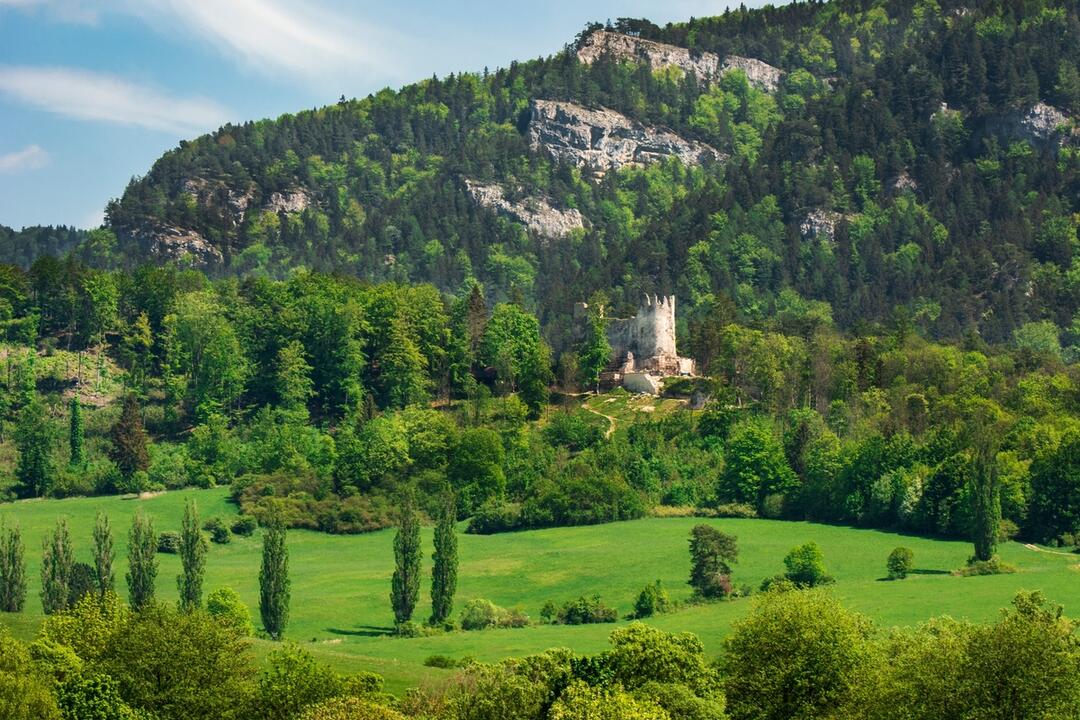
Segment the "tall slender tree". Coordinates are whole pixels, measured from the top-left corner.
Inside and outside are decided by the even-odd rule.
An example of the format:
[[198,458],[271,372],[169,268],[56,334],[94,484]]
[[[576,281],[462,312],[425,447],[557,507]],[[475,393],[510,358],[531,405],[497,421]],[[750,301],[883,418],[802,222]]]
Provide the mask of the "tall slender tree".
[[202,606],[202,589],[208,543],[200,527],[197,506],[194,501],[190,501],[185,508],[181,529],[179,552],[182,564],[182,572],[177,577],[180,610],[191,611]]
[[0,610],[7,612],[21,612],[24,606],[27,589],[26,578],[25,550],[19,525],[8,529],[0,523]]
[[52,535],[43,539],[43,553],[41,569],[41,589],[40,594],[44,614],[50,614],[67,608],[70,600],[70,586],[74,561],[70,532],[66,520],[60,518]]
[[281,640],[288,621],[290,598],[289,558],[286,542],[287,531],[283,519],[276,514],[271,517],[263,535],[263,546],[262,563],[259,576],[260,588],[260,612],[263,625],[268,635],[275,640]]
[[421,546],[419,521],[415,509],[412,494],[407,494],[403,500],[399,518],[399,528],[394,540],[395,561],[396,567],[392,580],[391,601],[397,625],[410,621],[419,597],[421,577]]
[[100,512],[96,516],[93,534],[95,577],[99,596],[103,598],[109,592],[114,591],[115,577],[113,569],[113,562],[115,558],[115,552],[111,524],[107,516]]
[[972,527],[975,560],[985,562],[991,560],[996,553],[1001,518],[1000,483],[997,467],[995,450],[991,442],[982,442],[974,449],[972,483],[973,522]]
[[133,394],[129,394],[124,398],[121,416],[111,430],[111,439],[110,458],[115,462],[125,479],[129,479],[136,471],[145,470],[149,467],[149,457],[147,447],[147,438],[138,401]]
[[432,610],[431,625],[443,624],[451,615],[457,582],[458,560],[458,546],[456,532],[456,502],[452,494],[448,493],[444,497],[434,537],[434,546],[431,594]]
[[30,402],[23,407],[19,414],[14,434],[18,456],[15,471],[17,481],[16,492],[20,497],[40,497],[46,495],[51,489],[55,480],[55,466],[53,460],[52,451],[55,438],[55,428],[40,400],[33,396]]
[[81,404],[77,396],[72,396],[70,403],[69,426],[69,463],[72,468],[82,468],[86,463],[84,443],[84,425]]
[[158,568],[157,552],[157,541],[152,522],[139,509],[135,516],[129,534],[128,558],[129,568],[126,574],[130,603],[134,609],[140,610],[152,603],[155,595],[155,585]]

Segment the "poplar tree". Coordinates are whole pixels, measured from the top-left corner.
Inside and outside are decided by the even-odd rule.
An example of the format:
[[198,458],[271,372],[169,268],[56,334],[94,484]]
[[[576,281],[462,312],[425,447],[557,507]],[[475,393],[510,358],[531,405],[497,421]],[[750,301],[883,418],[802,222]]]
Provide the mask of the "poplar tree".
[[51,536],[43,539],[43,553],[41,569],[41,590],[40,595],[44,614],[50,614],[65,609],[69,606],[71,580],[74,560],[70,534],[66,519],[60,518]]
[[0,524],[0,610],[7,612],[21,612],[24,606],[26,593],[26,575],[25,550],[19,526],[9,529]]
[[128,552],[129,568],[126,574],[130,604],[135,610],[141,610],[153,602],[155,594],[155,583],[158,569],[157,552],[157,539],[154,532],[152,521],[139,510],[135,516],[129,534],[129,545]]
[[458,561],[458,547],[456,531],[456,504],[452,495],[448,492],[444,498],[434,536],[434,546],[431,593],[432,611],[430,625],[441,625],[451,616],[457,581]]
[[72,397],[70,402],[69,439],[70,456],[69,461],[70,465],[75,468],[82,468],[85,464],[84,433],[84,426],[81,405],[77,397]]
[[421,554],[420,527],[411,494],[404,498],[400,514],[399,527],[394,543],[396,568],[392,580],[391,600],[396,622],[399,625],[410,621],[419,597],[421,568]]
[[190,501],[185,508],[181,529],[179,552],[182,564],[182,572],[176,577],[179,593],[179,606],[182,611],[192,611],[202,606],[202,589],[208,543],[200,528],[197,507],[194,501]]
[[115,579],[113,568],[113,562],[115,558],[115,552],[110,520],[104,513],[99,512],[96,517],[93,535],[95,576],[99,596],[103,598],[109,592],[114,591]]
[[263,625],[268,635],[275,640],[281,640],[288,621],[290,596],[289,561],[286,540],[286,528],[280,515],[274,514],[264,532],[262,562],[259,578],[260,586],[260,612]]

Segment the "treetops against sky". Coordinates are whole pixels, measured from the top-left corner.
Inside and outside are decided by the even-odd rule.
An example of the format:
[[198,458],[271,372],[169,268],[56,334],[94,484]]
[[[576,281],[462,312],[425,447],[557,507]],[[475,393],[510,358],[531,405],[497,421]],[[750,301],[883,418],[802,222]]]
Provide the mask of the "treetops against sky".
[[556,52],[586,21],[647,14],[658,23],[722,11],[728,3],[703,0],[682,0],[657,7],[645,1],[576,3],[564,0],[528,5],[484,0],[463,6],[423,0],[358,5],[340,0],[262,1],[221,0],[212,4],[191,0],[0,0],[0,185],[0,224],[17,227],[34,224],[99,225],[106,200],[121,193],[129,177],[145,172],[155,158],[183,138],[192,138],[226,123],[273,116],[332,102],[340,96],[360,97],[387,85],[395,87],[432,75],[506,65],[511,61]]

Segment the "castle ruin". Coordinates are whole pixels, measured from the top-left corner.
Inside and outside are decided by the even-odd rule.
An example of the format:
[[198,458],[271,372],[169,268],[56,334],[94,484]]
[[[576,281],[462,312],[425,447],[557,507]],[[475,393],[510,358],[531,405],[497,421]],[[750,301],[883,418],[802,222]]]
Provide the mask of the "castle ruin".
[[[660,394],[662,378],[677,376],[688,376],[694,373],[693,359],[678,356],[676,349],[675,328],[675,296],[647,296],[633,318],[607,318],[607,340],[612,348],[612,361],[606,371],[601,374],[601,382],[608,386],[620,385],[633,392]],[[588,309],[587,303],[576,303],[575,318],[583,319]]]

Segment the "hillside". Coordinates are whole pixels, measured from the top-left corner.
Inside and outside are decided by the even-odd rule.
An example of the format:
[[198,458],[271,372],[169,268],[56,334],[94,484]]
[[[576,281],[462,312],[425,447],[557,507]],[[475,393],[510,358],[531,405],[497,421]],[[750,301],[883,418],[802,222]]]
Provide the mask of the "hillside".
[[1050,320],[1069,333],[1080,301],[1077,266],[1080,159],[1076,120],[1080,113],[1080,5],[1074,1],[966,4],[948,0],[939,3],[838,2],[743,10],[660,28],[644,20],[622,20],[611,27],[591,26],[557,54],[490,72],[458,74],[275,119],[227,126],[169,152],[107,209],[125,263],[181,257],[214,273],[284,273],[295,266],[347,272],[366,279],[425,282],[456,292],[473,276],[484,283],[491,300],[524,296],[537,309],[549,341],[561,349],[572,303],[604,289],[617,306],[634,306],[642,292],[676,293],[686,320],[707,313],[714,296],[731,297],[742,319],[754,324],[775,314],[785,288],[828,304],[842,329],[909,318],[934,336],[958,338],[974,330],[990,341],[1005,341],[1027,321]]

